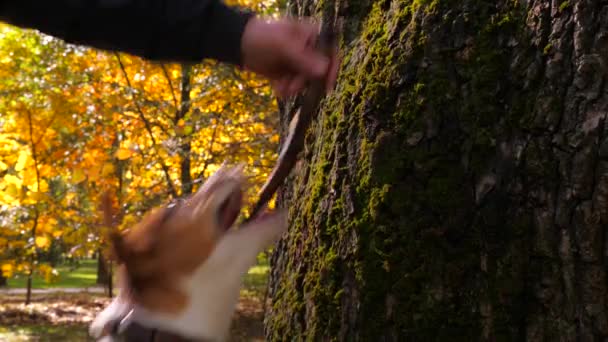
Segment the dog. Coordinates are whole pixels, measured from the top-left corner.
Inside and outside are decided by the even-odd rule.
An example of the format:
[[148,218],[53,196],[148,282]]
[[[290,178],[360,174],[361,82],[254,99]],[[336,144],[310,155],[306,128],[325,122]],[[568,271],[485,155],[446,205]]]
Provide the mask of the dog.
[[228,337],[233,315],[237,305],[243,277],[255,263],[257,255],[279,238],[287,230],[287,219],[285,210],[275,210],[238,227],[234,224],[241,210],[246,183],[242,165],[231,168],[223,165],[193,195],[172,205],[151,210],[135,227],[122,233],[114,232],[111,236],[113,257],[117,262],[117,270],[119,294],[91,323],[89,332],[92,337],[102,342],[119,341],[225,341]]

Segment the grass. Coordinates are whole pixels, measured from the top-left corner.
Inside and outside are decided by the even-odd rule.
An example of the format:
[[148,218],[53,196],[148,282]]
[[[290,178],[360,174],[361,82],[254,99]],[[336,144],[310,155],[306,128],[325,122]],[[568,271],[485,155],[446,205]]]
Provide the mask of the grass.
[[[32,288],[38,289],[55,288],[83,288],[96,286],[97,260],[86,259],[80,261],[79,265],[74,269],[70,269],[70,265],[61,265],[57,267],[58,275],[57,281],[48,284],[39,274],[34,274],[32,281]],[[8,280],[8,288],[25,288],[27,283],[27,276],[20,274]]]
[[[32,284],[32,288],[37,289],[60,288],[84,288],[96,286],[97,260],[85,259],[80,262],[78,267],[71,269],[69,265],[61,265],[57,267],[58,275],[58,279],[52,283],[47,283],[44,278],[37,274],[33,276]],[[269,268],[269,264],[264,252],[258,255],[256,265],[252,267],[244,278],[244,284],[242,294],[245,295],[263,296],[265,290]],[[8,280],[8,288],[25,288],[27,283],[27,277],[24,275],[18,275]]]
[[39,324],[37,325],[27,325],[12,327],[0,327],[0,340],[13,342],[38,341],[42,342],[51,341],[80,342],[87,341],[92,341],[88,334],[86,325],[79,324],[69,325],[59,325]]
[[264,253],[260,253],[257,258],[257,264],[250,269],[247,275],[245,275],[242,289],[241,290],[241,296],[255,296],[261,299],[264,295],[266,287],[268,277],[269,269],[269,262]]

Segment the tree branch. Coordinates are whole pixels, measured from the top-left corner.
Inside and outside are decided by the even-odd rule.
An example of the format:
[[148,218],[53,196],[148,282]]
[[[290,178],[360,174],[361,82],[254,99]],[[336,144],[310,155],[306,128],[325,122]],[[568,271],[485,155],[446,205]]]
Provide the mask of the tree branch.
[[203,177],[211,161],[215,159],[216,155],[212,153],[212,148],[215,143],[216,138],[219,125],[216,124],[213,131],[212,136],[210,140],[209,145],[207,149],[210,152],[207,152],[211,155],[205,159],[202,170],[195,179],[199,179]]
[[178,108],[179,106],[176,96],[175,91],[173,86],[169,75],[164,63],[161,63],[160,65],[163,72],[166,78],[171,91],[171,94],[173,98],[175,108]]
[[[140,119],[142,120],[149,135],[152,141],[155,152],[158,157],[166,179],[167,185],[169,187],[169,191],[173,197],[177,197],[177,193],[171,179],[167,165],[165,164],[157,150],[157,143],[152,130],[150,123],[146,118],[141,107],[138,102],[134,98],[134,103],[139,114]],[[120,68],[126,80],[127,84],[129,88],[133,89],[129,78],[125,68],[120,57],[119,53],[115,52]]]

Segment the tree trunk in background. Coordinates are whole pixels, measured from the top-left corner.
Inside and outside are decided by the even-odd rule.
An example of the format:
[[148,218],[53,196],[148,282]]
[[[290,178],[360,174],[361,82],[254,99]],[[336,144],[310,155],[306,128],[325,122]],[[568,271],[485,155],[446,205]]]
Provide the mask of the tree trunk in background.
[[3,276],[3,275],[0,271],[0,287],[4,287],[8,285],[7,280],[7,278]]
[[30,270],[27,276],[26,287],[26,294],[25,305],[27,305],[31,304],[32,284],[32,280],[33,272],[31,271]]
[[[337,90],[323,105],[319,118],[309,133],[301,167],[279,195],[279,204],[290,207],[290,231],[278,244],[273,256],[270,289],[272,302],[265,321],[267,340],[425,341],[430,340],[463,340],[598,341],[608,339],[608,230],[608,139],[605,135],[608,94],[605,83],[608,60],[608,3],[599,0],[551,1],[328,0],[324,1],[292,0],[288,10],[298,16],[312,15],[338,24],[342,31],[343,66]],[[283,127],[293,113],[294,103],[286,103],[283,112]]]
[[96,284],[106,286],[104,285],[108,284],[109,271],[107,267],[107,264],[104,258],[103,253],[100,248],[99,250],[98,248],[97,257],[97,271]]
[[[180,168],[181,196],[186,196],[192,193],[193,187],[191,172],[191,150],[192,150],[190,133],[182,132],[181,134],[180,155],[181,155]],[[175,117],[174,124],[179,127],[179,121],[184,119],[184,125],[186,120],[186,116],[190,110],[191,106],[191,101],[190,94],[192,86],[192,66],[188,64],[182,64],[181,86],[180,97],[180,104]]]

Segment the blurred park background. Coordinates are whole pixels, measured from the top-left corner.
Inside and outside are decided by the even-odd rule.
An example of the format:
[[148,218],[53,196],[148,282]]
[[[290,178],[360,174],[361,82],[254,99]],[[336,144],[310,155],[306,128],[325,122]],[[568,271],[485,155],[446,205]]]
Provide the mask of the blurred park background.
[[[101,194],[110,191],[119,228],[124,229],[135,223],[149,210],[174,198],[189,195],[224,162],[231,164],[244,162],[251,185],[247,198],[250,202],[274,165],[279,142],[277,104],[266,81],[231,66],[205,60],[195,65],[152,63],[130,55],[71,45],[35,31],[0,24],[0,234],[0,341],[87,341],[87,325],[116,293],[111,264],[105,258],[104,228],[100,207]],[[262,306],[268,269],[267,254],[262,252],[256,266],[248,273],[235,321],[234,338],[261,339]],[[240,0],[225,2],[251,8],[264,15],[273,16],[279,12],[275,1]]]

